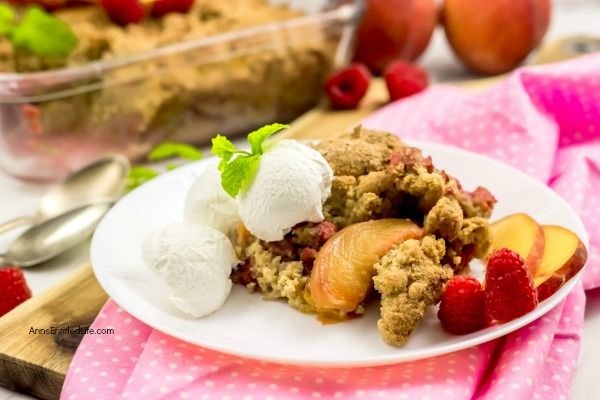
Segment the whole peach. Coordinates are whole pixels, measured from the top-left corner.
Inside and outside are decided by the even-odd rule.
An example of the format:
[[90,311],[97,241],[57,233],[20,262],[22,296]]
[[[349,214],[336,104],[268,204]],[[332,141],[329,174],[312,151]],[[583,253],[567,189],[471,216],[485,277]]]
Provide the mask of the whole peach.
[[392,60],[401,59],[412,61],[422,54],[429,42],[437,21],[437,9],[435,0],[365,0],[366,6],[365,14],[358,29],[355,61],[365,64],[375,73],[380,74]]
[[499,74],[510,70],[518,66],[541,41],[548,27],[551,11],[550,0],[495,0],[491,1],[471,0],[445,0],[442,11],[442,17],[446,35],[449,42],[455,53],[468,67],[477,72],[485,74]]

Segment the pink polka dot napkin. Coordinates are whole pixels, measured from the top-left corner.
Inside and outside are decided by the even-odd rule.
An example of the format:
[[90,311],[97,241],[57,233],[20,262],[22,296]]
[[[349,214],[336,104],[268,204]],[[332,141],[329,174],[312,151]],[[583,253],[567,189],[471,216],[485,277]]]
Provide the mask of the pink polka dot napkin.
[[590,234],[590,258],[584,279],[562,304],[537,321],[499,340],[447,355],[416,362],[383,367],[348,369],[328,369],[287,366],[254,361],[223,354],[185,343],[156,331],[132,317],[112,301],[108,302],[93,324],[93,328],[114,328],[115,335],[85,337],[74,358],[63,388],[62,399],[186,399],[251,400],[298,399],[494,399],[567,399],[576,364],[584,313],[585,298],[584,289],[600,287],[600,54],[550,66],[523,68],[495,87],[476,93],[443,86],[433,87],[422,94],[384,107],[365,121],[365,126],[392,131],[404,137],[447,143],[491,156],[515,166],[548,184],[558,192],[580,213]]

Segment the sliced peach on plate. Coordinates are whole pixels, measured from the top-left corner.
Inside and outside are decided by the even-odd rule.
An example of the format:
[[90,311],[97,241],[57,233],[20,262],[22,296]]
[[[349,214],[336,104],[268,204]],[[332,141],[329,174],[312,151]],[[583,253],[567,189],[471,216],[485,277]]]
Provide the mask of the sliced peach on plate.
[[501,248],[507,248],[516,252],[524,259],[526,264],[532,275],[536,275],[543,257],[545,245],[544,229],[531,217],[526,214],[520,213],[507,216],[491,224],[492,244],[490,250],[492,252]]
[[338,232],[327,241],[320,250],[315,260],[309,283],[310,295],[312,302],[318,310],[335,310],[344,313],[354,312],[364,300],[372,286],[372,278],[375,272],[374,265],[380,258],[396,245],[409,239],[422,238],[423,230],[411,221],[400,219],[382,219],[364,222],[351,225]]
[[534,283],[538,290],[539,300],[543,300],[551,295],[555,292],[567,281],[583,268],[587,260],[587,250],[577,235],[568,229],[559,226],[549,225],[542,227],[545,235],[545,250],[539,267],[537,271],[534,275]]

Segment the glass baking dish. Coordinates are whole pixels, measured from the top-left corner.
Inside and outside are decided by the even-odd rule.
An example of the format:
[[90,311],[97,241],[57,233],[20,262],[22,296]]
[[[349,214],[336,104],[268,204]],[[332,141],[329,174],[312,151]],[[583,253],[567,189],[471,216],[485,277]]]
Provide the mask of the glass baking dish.
[[69,68],[29,73],[0,73],[0,167],[11,175],[30,180],[48,181],[61,178],[74,169],[107,153],[121,153],[133,161],[140,160],[156,143],[167,140],[204,144],[217,133],[233,135],[247,132],[256,127],[271,122],[288,122],[311,108],[319,101],[323,80],[331,69],[348,61],[355,23],[360,14],[360,1],[280,1],[272,3],[288,3],[292,7],[302,7],[306,14],[297,18],[173,44],[146,52]]

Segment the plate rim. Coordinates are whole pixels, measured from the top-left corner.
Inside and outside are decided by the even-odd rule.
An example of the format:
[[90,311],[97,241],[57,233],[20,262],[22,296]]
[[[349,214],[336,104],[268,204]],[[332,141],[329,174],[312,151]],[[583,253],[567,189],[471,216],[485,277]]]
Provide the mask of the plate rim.
[[[278,364],[299,366],[355,368],[391,365],[431,358],[456,352],[495,340],[515,331],[543,317],[561,303],[577,285],[586,269],[588,261],[575,276],[574,276],[554,294],[529,313],[515,320],[466,335],[461,335],[464,339],[458,342],[429,348],[424,350],[414,349],[401,354],[392,352],[372,357],[368,360],[360,361],[335,361],[293,358],[250,351],[233,351],[223,346],[207,344],[180,333],[178,329],[174,329],[155,320],[151,320],[117,301],[114,295],[116,291],[108,281],[108,277],[101,273],[96,254],[99,232],[103,231],[109,216],[122,206],[124,200],[132,196],[138,196],[152,186],[161,185],[162,181],[196,169],[200,164],[207,165],[217,160],[213,156],[183,166],[175,170],[165,173],[126,195],[111,208],[99,224],[92,238],[90,249],[90,258],[93,272],[99,283],[113,301],[132,316],[154,329],[190,344],[233,356]],[[589,235],[579,215],[563,197],[542,182],[511,165],[482,154],[477,153],[448,144],[410,139],[402,139],[406,144],[423,149],[424,154],[430,149],[438,148],[444,151],[451,151],[477,158],[522,176],[531,183],[549,194],[564,206],[583,234],[580,239],[589,250]]]

